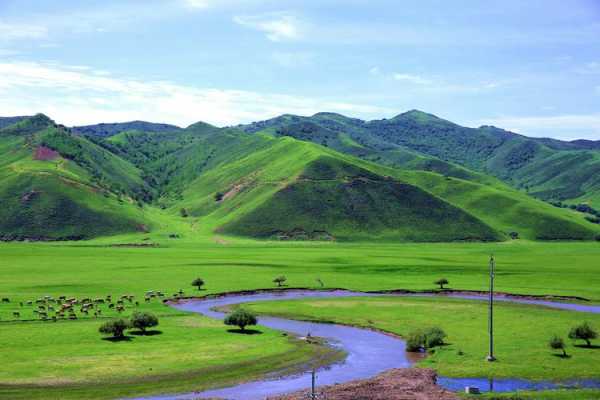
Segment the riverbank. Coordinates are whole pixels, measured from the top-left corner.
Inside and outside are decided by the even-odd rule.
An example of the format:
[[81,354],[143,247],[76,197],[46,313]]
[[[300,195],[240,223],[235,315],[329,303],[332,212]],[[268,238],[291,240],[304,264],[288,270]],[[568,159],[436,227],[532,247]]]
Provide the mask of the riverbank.
[[[436,385],[436,374],[432,369],[409,368],[405,369],[392,369],[370,379],[353,381],[336,385],[318,387],[317,392],[328,400],[455,400],[460,399],[457,395]],[[286,395],[270,398],[268,400],[306,400],[310,392],[305,390]]]

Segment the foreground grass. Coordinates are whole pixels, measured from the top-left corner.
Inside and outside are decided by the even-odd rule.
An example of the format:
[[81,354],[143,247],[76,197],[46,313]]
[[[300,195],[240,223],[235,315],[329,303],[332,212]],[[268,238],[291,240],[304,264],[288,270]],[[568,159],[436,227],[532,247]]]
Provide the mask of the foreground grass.
[[[20,312],[24,320],[33,318],[32,308],[18,304],[44,296],[102,297],[108,295],[134,294],[139,301],[147,290],[160,290],[170,295],[182,289],[189,295],[273,287],[273,277],[285,274],[291,287],[319,287],[317,277],[328,287],[341,287],[357,290],[376,290],[402,288],[419,290],[436,288],[431,282],[441,277],[449,278],[451,288],[485,290],[487,282],[487,259],[494,252],[498,263],[497,286],[501,292],[584,296],[600,303],[600,243],[539,243],[523,242],[472,244],[401,244],[274,243],[230,240],[202,244],[158,236],[151,239],[162,244],[157,248],[108,247],[115,239],[81,243],[29,244],[0,244],[0,297],[10,297],[10,303],[0,303],[0,398],[14,399],[47,398],[72,398],[103,399],[150,393],[191,391],[254,378],[273,370],[296,365],[310,358],[309,351],[277,333],[265,330],[262,335],[243,336],[226,333],[225,327],[198,316],[180,313],[155,301],[149,304],[142,303],[139,308],[159,314],[161,335],[135,338],[129,342],[113,343],[102,341],[97,331],[100,321],[80,315],[78,321],[50,322],[10,322],[13,312]],[[555,359],[546,348],[547,336],[555,331],[564,334],[571,318],[581,320],[580,313],[554,312],[531,317],[526,307],[515,308],[518,319],[506,318],[504,325],[510,323],[521,335],[508,342],[498,338],[501,361],[493,366],[499,372],[509,363],[528,376],[556,377],[582,374],[581,360],[600,361],[595,354],[574,348],[574,358],[567,360]],[[480,309],[470,309],[470,303],[440,299],[437,303],[422,299],[421,310],[455,324],[455,328],[438,323],[450,332],[452,345],[427,360],[425,365],[465,372],[473,372],[485,350],[478,347],[484,339],[485,318]],[[357,311],[382,315],[380,328],[404,332],[406,325],[386,326],[384,320],[395,321],[410,314],[422,314],[383,305]],[[531,326],[530,317],[539,322],[540,341],[525,334]],[[207,282],[206,290],[199,292],[189,285],[198,275]],[[455,354],[459,343],[473,341],[459,347],[467,354],[460,359]],[[460,304],[466,308],[455,315],[446,311]],[[520,351],[531,351],[536,357],[515,357]],[[549,366],[545,372],[535,364],[540,362]],[[348,311],[348,317],[366,315]],[[104,316],[116,315],[105,309]],[[126,315],[134,308],[127,304]]]
[[76,322],[38,323],[31,322],[4,324],[0,330],[3,360],[0,364],[0,398],[13,399],[59,399],[70,398],[103,399],[160,392],[175,392],[197,390],[259,377],[275,369],[294,369],[303,365],[319,353],[333,358],[337,356],[323,348],[308,346],[300,341],[269,329],[260,328],[261,334],[246,335],[228,332],[221,322],[197,315],[176,314],[162,317],[159,326],[147,336],[129,334],[128,340],[116,342],[101,339],[97,332],[100,322],[80,320]]
[[571,326],[586,320],[596,327],[600,327],[600,316],[573,312],[568,312],[539,307],[510,304],[498,304],[495,313],[495,342],[498,361],[493,363],[484,362],[487,351],[487,305],[483,302],[454,299],[424,298],[402,298],[385,296],[376,298],[324,299],[279,301],[275,302],[250,303],[248,307],[259,313],[301,319],[332,322],[377,328],[406,337],[413,330],[434,326],[442,327],[448,334],[447,345],[436,349],[430,356],[420,362],[418,366],[434,368],[441,375],[452,377],[517,377],[535,379],[597,378],[600,374],[600,347],[592,348],[577,347],[569,342],[567,351],[571,357],[567,359],[558,358],[557,353],[547,348],[550,335],[558,334],[565,338]]

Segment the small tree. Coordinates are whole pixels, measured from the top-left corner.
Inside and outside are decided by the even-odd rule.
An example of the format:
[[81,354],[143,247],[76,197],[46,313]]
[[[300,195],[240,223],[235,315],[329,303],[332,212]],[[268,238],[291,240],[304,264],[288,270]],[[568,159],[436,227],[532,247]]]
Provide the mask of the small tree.
[[446,278],[442,278],[437,280],[433,283],[440,286],[440,289],[444,289],[444,285],[450,284],[449,283],[449,282]]
[[134,312],[131,318],[131,325],[136,328],[141,330],[144,335],[147,328],[156,327],[159,323],[158,318],[153,314],[146,312]]
[[186,209],[185,208],[181,208],[180,211],[180,216],[184,218],[187,218],[189,215]]
[[567,357],[566,348],[564,341],[561,337],[555,335],[550,339],[549,343],[549,347],[554,350],[561,350],[563,353],[563,357]]
[[285,276],[279,276],[274,279],[273,282],[276,283],[278,287],[284,286],[283,285],[287,279]]
[[588,347],[591,347],[591,339],[597,339],[598,335],[597,331],[586,322],[572,328],[569,334],[569,338],[575,340],[581,340],[585,341]]
[[123,338],[125,330],[130,328],[131,326],[130,322],[125,319],[120,318],[110,321],[106,322],[99,327],[99,332],[103,334],[111,334],[115,338]]
[[437,327],[433,327],[425,330],[417,330],[410,332],[407,338],[406,343],[406,350],[410,352],[417,352],[423,349],[430,349],[434,347],[444,345],[444,340],[447,336],[445,332],[441,328]]
[[198,287],[196,288],[199,290],[201,290],[202,286],[204,286],[205,283],[203,279],[199,277],[192,281],[192,286]]
[[243,331],[245,331],[245,327],[255,325],[257,324],[257,320],[256,316],[252,313],[243,309],[237,309],[226,317],[224,321],[225,325],[233,326],[237,326]]
[[426,330],[424,334],[425,336],[425,348],[429,349],[434,347],[444,345],[444,339],[448,336],[441,328],[437,327],[433,327]]
[[409,334],[406,340],[406,350],[410,352],[419,352],[423,348],[424,340],[425,342],[425,337],[423,332],[419,330],[420,331],[414,331]]

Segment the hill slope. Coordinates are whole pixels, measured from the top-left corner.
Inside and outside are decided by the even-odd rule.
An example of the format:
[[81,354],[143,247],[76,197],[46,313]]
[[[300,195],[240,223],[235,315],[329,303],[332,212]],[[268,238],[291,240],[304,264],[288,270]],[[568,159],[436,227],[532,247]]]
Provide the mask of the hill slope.
[[147,229],[149,224],[140,211],[124,193],[144,190],[144,184],[134,167],[82,138],[74,137],[43,115],[37,115],[17,122],[0,130],[0,199],[3,206],[0,210],[0,237],[4,240],[49,240],[80,239],[126,232],[134,232]]
[[423,112],[413,110],[387,120],[364,121],[330,113],[320,113],[310,117],[301,117],[288,115],[240,127],[250,133],[260,132],[278,136],[290,136],[328,146],[342,152],[387,165],[408,169],[435,171],[447,175],[481,182],[482,177],[462,168],[458,165],[496,177],[516,188],[526,190],[533,196],[549,201],[586,202],[600,209],[600,152],[596,141],[583,141],[564,142],[558,140],[529,138],[493,127],[466,128]]

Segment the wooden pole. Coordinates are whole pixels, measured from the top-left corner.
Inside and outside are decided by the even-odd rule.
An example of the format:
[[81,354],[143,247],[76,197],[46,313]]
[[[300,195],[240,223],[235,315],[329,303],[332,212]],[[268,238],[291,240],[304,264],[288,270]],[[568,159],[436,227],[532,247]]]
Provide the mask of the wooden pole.
[[493,305],[495,269],[495,261],[493,255],[491,255],[489,263],[490,286],[489,293],[489,305],[488,320],[489,342],[489,353],[486,359],[490,362],[497,360],[494,355],[494,349],[493,326]]

